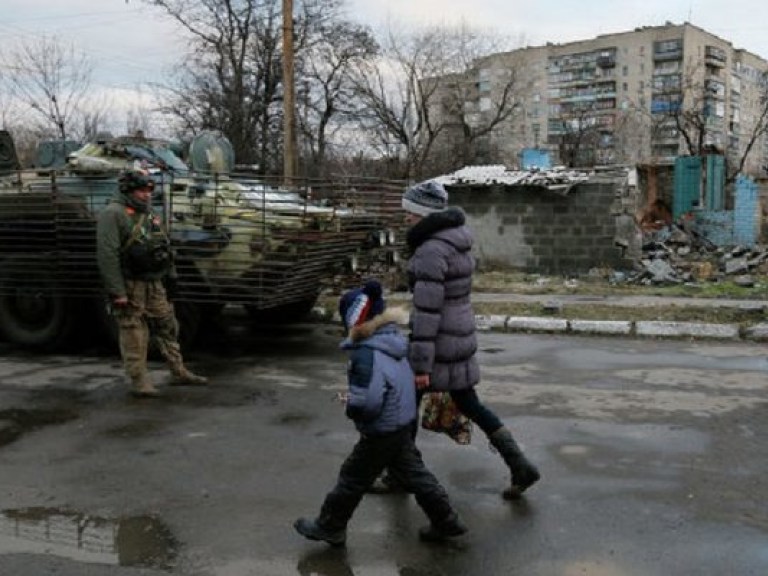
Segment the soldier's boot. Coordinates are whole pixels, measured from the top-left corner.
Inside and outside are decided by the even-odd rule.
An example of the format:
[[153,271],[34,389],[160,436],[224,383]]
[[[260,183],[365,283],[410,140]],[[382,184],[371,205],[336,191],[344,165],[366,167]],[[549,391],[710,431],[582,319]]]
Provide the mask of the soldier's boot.
[[160,392],[153,384],[148,375],[144,374],[139,376],[132,378],[132,387],[130,393],[133,396],[139,398],[156,398],[161,396]]
[[305,518],[300,518],[294,522],[294,527],[297,532],[306,538],[317,541],[323,541],[333,546],[343,546],[346,541],[346,528],[333,528],[322,522],[322,519],[312,520]]
[[172,368],[172,378],[169,385],[176,386],[206,386],[208,383],[208,378],[193,373],[183,366],[176,368]]
[[510,500],[520,499],[525,491],[540,479],[540,472],[525,456],[510,432],[505,426],[490,434],[489,439],[492,446],[496,448],[507,465],[511,473],[511,486],[503,491],[503,498]]

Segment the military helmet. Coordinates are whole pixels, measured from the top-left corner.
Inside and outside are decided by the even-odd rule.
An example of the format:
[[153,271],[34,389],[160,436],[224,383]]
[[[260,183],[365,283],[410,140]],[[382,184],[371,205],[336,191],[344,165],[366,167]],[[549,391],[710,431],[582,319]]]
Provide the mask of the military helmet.
[[120,193],[129,194],[138,189],[147,188],[153,190],[155,186],[155,182],[147,172],[136,170],[129,170],[122,172],[118,179]]

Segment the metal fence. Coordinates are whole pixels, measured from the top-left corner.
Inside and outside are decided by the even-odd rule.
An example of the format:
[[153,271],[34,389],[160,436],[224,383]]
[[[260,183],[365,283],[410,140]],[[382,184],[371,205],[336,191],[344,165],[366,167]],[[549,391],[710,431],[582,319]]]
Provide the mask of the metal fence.
[[[209,174],[158,174],[153,208],[163,219],[172,241],[178,278],[178,300],[220,303],[242,303],[259,310],[314,299],[321,288],[334,283],[350,283],[361,277],[391,274],[404,240],[400,195],[404,185],[398,182],[345,177],[330,181],[296,180],[288,186],[271,179],[248,174],[215,175]],[[96,263],[96,223],[99,214],[117,191],[117,180],[111,177],[21,171],[0,180],[0,294],[31,290],[44,294],[73,297],[101,294],[101,284]]]

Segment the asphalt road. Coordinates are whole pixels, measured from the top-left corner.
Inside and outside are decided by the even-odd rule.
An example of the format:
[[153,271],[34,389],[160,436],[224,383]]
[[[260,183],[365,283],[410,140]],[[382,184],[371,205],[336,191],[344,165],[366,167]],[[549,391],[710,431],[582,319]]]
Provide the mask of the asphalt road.
[[[420,544],[416,530],[426,521],[410,496],[367,496],[350,524],[347,548],[335,549],[301,539],[290,526],[298,515],[314,515],[356,436],[334,396],[344,388],[344,358],[337,349],[338,333],[332,326],[303,325],[252,333],[242,330],[217,335],[188,354],[192,368],[213,378],[210,389],[169,389],[162,401],[128,399],[117,357],[96,352],[75,356],[38,356],[0,347],[0,576],[142,576],[168,574],[191,576],[488,576],[518,574],[527,576],[768,575],[768,390],[764,344],[613,339],[485,333],[481,335],[482,395],[511,428],[545,476],[522,503],[507,503],[498,496],[509,477],[477,428],[471,446],[454,445],[449,438],[422,431],[417,439],[428,464],[443,483],[472,532],[447,546]],[[162,365],[154,364],[153,376],[162,384]]]

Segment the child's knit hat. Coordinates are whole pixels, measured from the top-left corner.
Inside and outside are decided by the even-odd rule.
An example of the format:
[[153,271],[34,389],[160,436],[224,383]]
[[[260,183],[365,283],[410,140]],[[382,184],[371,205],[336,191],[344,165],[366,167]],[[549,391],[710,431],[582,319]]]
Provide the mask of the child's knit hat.
[[349,330],[362,323],[384,312],[386,305],[381,284],[375,280],[369,280],[362,287],[350,290],[343,294],[339,301],[339,313],[345,328]]

